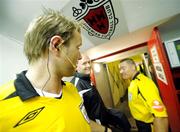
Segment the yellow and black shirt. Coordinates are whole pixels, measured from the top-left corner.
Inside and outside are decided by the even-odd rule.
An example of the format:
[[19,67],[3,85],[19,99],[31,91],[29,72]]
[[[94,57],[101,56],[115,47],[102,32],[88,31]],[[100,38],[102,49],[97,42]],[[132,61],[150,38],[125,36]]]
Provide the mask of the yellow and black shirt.
[[137,73],[131,82],[129,87],[128,90],[128,100],[131,113],[133,117],[137,120],[147,123],[152,123],[154,119],[154,117],[167,117],[167,114],[166,109],[160,97],[158,89],[152,80],[140,73]]
[[0,132],[6,131],[6,132],[10,131],[12,132],[16,131],[21,132],[41,132],[45,131],[60,132],[87,132],[91,131],[88,122],[87,116],[83,106],[83,102],[76,89],[71,83],[63,83],[62,96],[61,98],[56,98],[40,97],[36,92],[26,77],[24,71],[18,75],[16,80],[8,83],[0,87]]

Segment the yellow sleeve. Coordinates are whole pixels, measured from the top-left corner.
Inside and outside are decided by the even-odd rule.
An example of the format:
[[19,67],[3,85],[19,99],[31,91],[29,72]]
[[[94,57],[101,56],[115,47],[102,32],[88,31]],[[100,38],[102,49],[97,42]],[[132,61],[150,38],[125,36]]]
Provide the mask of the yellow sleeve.
[[140,90],[145,98],[150,111],[155,117],[167,117],[167,114],[166,109],[161,99],[158,89],[155,84],[151,79],[145,77],[144,80],[144,82],[143,80],[140,87],[143,89]]

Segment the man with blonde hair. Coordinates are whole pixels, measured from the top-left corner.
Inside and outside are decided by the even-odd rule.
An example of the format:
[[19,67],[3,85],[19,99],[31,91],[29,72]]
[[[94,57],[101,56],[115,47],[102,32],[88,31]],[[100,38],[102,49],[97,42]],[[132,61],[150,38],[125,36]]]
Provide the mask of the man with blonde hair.
[[0,131],[25,131],[40,132],[44,131],[63,132],[89,132],[90,130],[89,121],[83,105],[83,101],[79,95],[77,89],[70,83],[64,82],[60,79],[65,76],[68,77],[74,74],[76,67],[75,65],[81,57],[79,50],[82,43],[79,24],[62,16],[60,12],[49,9],[44,11],[44,13],[32,21],[25,34],[24,45],[24,51],[29,63],[28,70],[18,74],[16,79],[0,87]]

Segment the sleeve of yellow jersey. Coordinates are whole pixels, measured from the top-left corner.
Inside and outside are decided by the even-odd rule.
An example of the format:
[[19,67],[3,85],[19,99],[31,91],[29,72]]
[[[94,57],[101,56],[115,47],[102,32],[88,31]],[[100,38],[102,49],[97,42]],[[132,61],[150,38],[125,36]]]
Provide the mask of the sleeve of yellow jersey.
[[151,79],[147,78],[145,78],[145,79],[141,84],[143,88],[141,92],[142,92],[143,96],[145,96],[145,98],[151,113],[156,117],[167,117],[167,114],[166,109],[161,99],[158,89],[155,84]]

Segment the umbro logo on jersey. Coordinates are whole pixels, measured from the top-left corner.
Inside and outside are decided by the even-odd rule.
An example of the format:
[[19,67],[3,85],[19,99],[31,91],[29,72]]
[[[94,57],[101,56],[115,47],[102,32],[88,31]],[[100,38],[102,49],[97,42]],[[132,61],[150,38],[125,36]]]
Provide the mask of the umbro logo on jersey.
[[28,122],[34,119],[35,119],[35,118],[45,107],[46,106],[39,108],[29,112],[14,126],[14,128],[18,126]]

